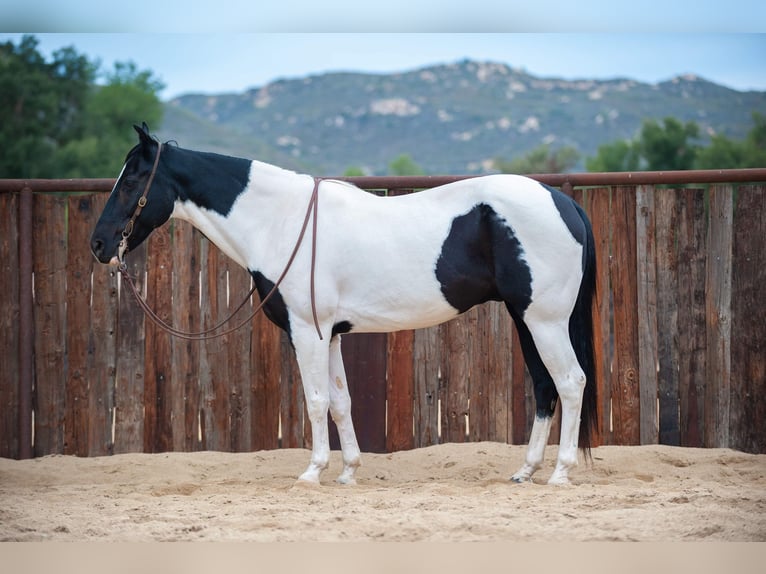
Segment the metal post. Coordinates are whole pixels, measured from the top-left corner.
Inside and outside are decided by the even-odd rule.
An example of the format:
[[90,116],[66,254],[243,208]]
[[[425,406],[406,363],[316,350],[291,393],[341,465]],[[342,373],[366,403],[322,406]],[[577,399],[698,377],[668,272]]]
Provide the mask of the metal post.
[[20,269],[19,292],[20,331],[19,352],[20,377],[19,384],[19,409],[18,413],[19,435],[19,459],[33,458],[32,435],[32,400],[33,378],[33,291],[32,276],[33,270],[32,259],[33,191],[27,186],[22,189],[20,196],[19,223],[19,265]]

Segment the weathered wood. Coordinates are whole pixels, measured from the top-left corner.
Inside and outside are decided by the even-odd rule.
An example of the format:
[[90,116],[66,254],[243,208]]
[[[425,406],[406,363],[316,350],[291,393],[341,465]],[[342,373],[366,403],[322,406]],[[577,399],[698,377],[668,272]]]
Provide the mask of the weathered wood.
[[91,313],[91,280],[93,260],[89,247],[89,233],[95,223],[92,206],[92,196],[76,196],[68,198],[68,225],[66,273],[66,351],[67,355],[65,432],[63,453],[87,457],[89,449],[90,424],[104,423],[105,413],[91,412],[89,399],[92,376],[90,369],[93,355],[88,351],[91,346],[91,327],[93,320]]
[[754,453],[766,453],[766,326],[766,200],[766,185],[739,187],[734,223],[732,277],[731,380],[730,427],[730,447]]
[[414,371],[415,379],[414,424],[415,446],[419,448],[439,443],[439,365],[441,354],[439,326],[426,329],[415,330],[414,341]]
[[441,403],[441,433],[443,442],[464,442],[466,435],[466,418],[468,414],[468,383],[470,359],[468,340],[470,330],[475,321],[472,317],[474,311],[472,310],[440,326],[444,353],[442,363],[442,375],[439,396]]
[[[117,357],[115,391],[115,432],[114,453],[143,452],[144,444],[144,357],[145,353],[144,338],[144,315],[137,305],[124,280],[121,284],[118,311]],[[133,279],[140,294],[144,292],[146,265],[146,243],[126,255],[127,271]]]
[[[199,361],[200,345],[199,341],[186,340],[176,337],[171,337],[171,372],[172,392],[170,398],[170,407],[173,442],[173,450],[189,452],[200,449],[199,431]],[[200,262],[199,246],[202,237],[190,224],[179,220],[173,222],[172,239],[172,325],[178,329],[188,332],[199,332],[201,323],[199,296],[199,284]]]
[[388,347],[387,354],[386,378],[387,418],[386,450],[390,452],[414,449],[413,419],[414,413],[414,345],[415,332],[411,330],[388,333],[387,342]]
[[300,374],[294,350],[286,333],[281,332],[280,336],[281,344],[281,380],[280,389],[281,401],[280,408],[281,418],[282,440],[281,447],[286,448],[294,448],[309,447],[311,442],[310,425],[304,409],[304,394],[302,388]]
[[711,186],[709,200],[710,212],[708,240],[706,278],[707,347],[706,373],[705,446],[714,447],[727,447],[729,442],[731,323],[732,224],[733,220],[733,188],[729,186],[717,186]]
[[[264,316],[261,312],[254,320],[251,333],[252,403],[252,446],[253,450],[274,449],[279,447],[280,405],[280,382],[283,359],[282,355],[280,330]],[[254,304],[259,301],[256,294]]]
[[598,423],[599,435],[597,444],[612,444],[611,415],[611,382],[613,355],[613,345],[611,312],[610,269],[611,253],[610,249],[611,227],[610,207],[611,193],[609,188],[588,189],[585,199],[585,208],[591,221],[596,249],[596,296],[593,307],[594,335],[594,355],[598,403]]
[[656,444],[659,439],[657,357],[657,270],[655,240],[655,191],[653,186],[638,186],[636,193],[636,246],[638,354],[639,393],[640,403],[640,444]]
[[0,458],[19,458],[19,377],[20,373],[19,346],[20,333],[19,324],[19,196],[15,193],[1,193],[0,198],[0,254],[0,291],[3,295],[0,299],[0,348],[3,354],[3,368],[0,368]]
[[[224,384],[229,394],[230,416],[230,447],[233,452],[247,452],[252,450],[252,431],[253,419],[251,383],[252,376],[250,359],[251,355],[250,348],[252,323],[227,336],[228,340],[226,346],[229,379]],[[227,258],[229,303],[225,315],[230,316],[246,297],[251,288],[252,278],[247,271],[232,260]],[[236,325],[252,311],[249,303],[228,323],[227,328]]]
[[503,303],[491,302],[486,304],[487,340],[490,344],[490,349],[486,360],[487,368],[487,378],[485,382],[487,395],[488,440],[508,443],[512,442],[512,411],[511,392],[513,365],[512,335],[513,329],[512,320]]
[[490,338],[490,315],[495,309],[488,304],[484,304],[472,310],[468,323],[468,354],[470,358],[468,415],[467,422],[467,436],[470,441],[484,441],[489,440],[490,431],[489,410],[489,395],[490,389],[489,378],[490,368],[489,359],[496,354],[497,350]]
[[66,200],[60,197],[51,197],[36,195],[34,199],[33,223],[35,235],[33,244],[35,337],[34,450],[36,456],[63,453],[64,443],[66,400],[65,337],[66,315]]
[[[229,336],[208,339],[201,344],[200,355],[201,417],[203,425],[203,449],[228,452],[231,447],[229,417],[230,413],[228,363],[225,349]],[[216,325],[224,318],[227,308],[227,271],[223,253],[209,241],[203,241],[201,248],[202,274],[202,329],[206,330]]]
[[527,442],[533,421],[528,415],[527,405],[531,402],[532,386],[531,379],[525,365],[518,332],[514,327],[512,334],[512,353],[511,388],[511,414],[512,440],[513,444],[522,444]]
[[657,358],[659,366],[658,377],[659,419],[659,442],[663,444],[680,445],[679,396],[678,312],[678,268],[677,233],[680,196],[676,188],[658,190],[655,194],[657,275]]
[[614,438],[617,443],[627,445],[640,444],[640,411],[638,350],[636,262],[636,187],[618,187],[613,194],[612,201],[613,241],[613,253],[611,261],[611,272],[613,283],[615,357],[614,377],[611,382]]
[[[92,361],[90,373],[89,411],[95,415],[90,425],[89,456],[101,456],[113,453],[113,438],[112,434],[115,411],[115,394],[117,355],[116,357],[117,329],[118,290],[119,275],[113,267],[99,265],[94,268],[93,276],[92,319]],[[97,207],[94,212],[100,213],[101,208]]]
[[683,189],[681,193],[678,233],[679,273],[678,290],[679,368],[679,384],[680,440],[681,446],[699,447],[703,445],[704,425],[704,403],[706,346],[705,287],[705,242],[706,230],[704,192],[699,189]]
[[[352,417],[360,449],[364,452],[386,452],[385,430],[386,426],[386,335],[378,333],[361,333],[343,336],[341,349],[348,382],[352,406]],[[340,445],[334,440],[333,446]],[[331,424],[335,433],[335,425]]]

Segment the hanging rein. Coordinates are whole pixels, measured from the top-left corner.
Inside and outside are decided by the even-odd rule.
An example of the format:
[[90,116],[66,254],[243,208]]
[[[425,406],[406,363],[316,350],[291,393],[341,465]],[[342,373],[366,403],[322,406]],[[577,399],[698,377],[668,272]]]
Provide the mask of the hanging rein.
[[147,197],[157,171],[163,144],[159,143],[158,149],[150,175],[134,212],[124,228],[118,250],[118,268],[135,299],[148,318],[162,329],[174,336],[189,340],[203,340],[217,338],[234,332],[248,323],[259,313],[274,294],[285,277],[293,262],[303,240],[309,220],[313,216],[311,253],[310,290],[312,313],[315,327],[320,340],[324,339],[318,323],[315,301],[315,288],[314,283],[317,237],[318,191],[322,178],[314,177],[314,186],[302,227],[294,248],[283,271],[269,292],[247,318],[235,326],[225,331],[215,333],[235,316],[245,305],[256,290],[255,284],[251,289],[241,304],[234,310],[230,316],[211,328],[198,332],[187,332],[179,330],[162,320],[141,296],[132,278],[128,272],[124,257],[127,251],[128,239],[132,233],[136,220],[147,203]]

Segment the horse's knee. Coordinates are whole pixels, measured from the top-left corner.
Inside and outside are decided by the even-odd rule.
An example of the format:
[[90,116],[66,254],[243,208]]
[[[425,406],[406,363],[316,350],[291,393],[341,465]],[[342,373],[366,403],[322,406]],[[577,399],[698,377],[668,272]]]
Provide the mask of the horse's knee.
[[310,394],[312,393],[306,395],[306,405],[308,416],[312,422],[320,420],[322,417],[326,417],[330,406],[330,402],[329,397],[322,396],[318,394]]
[[578,368],[571,371],[557,386],[558,393],[562,401],[569,402],[577,402],[581,400],[586,383],[586,377],[583,371]]

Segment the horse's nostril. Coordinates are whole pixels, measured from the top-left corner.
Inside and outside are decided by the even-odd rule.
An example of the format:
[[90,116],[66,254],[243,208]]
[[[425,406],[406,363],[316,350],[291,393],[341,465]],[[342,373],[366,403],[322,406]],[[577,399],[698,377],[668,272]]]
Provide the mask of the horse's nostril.
[[93,254],[99,259],[103,253],[104,244],[102,240],[98,239],[93,239],[91,242],[91,246]]

